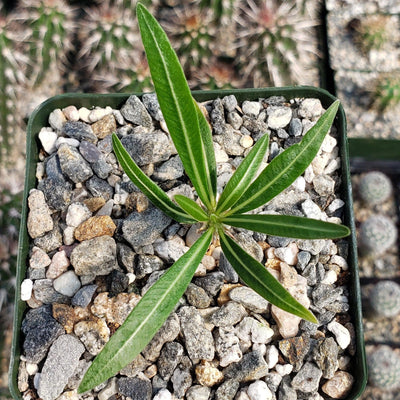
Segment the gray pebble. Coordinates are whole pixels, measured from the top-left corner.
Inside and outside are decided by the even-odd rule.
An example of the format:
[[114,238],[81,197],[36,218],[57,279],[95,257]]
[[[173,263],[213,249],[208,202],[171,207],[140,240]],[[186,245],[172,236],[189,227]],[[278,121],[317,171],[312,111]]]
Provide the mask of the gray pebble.
[[334,338],[328,337],[324,339],[320,339],[317,348],[314,349],[314,354],[313,358],[317,365],[322,370],[322,374],[324,378],[329,379],[333,377],[335,372],[338,368],[338,359],[339,347],[336,342]]
[[157,121],[163,121],[164,119],[159,103],[157,97],[156,93],[146,93],[142,95],[142,101],[147,110],[153,118]]
[[137,96],[133,95],[128,98],[128,99],[121,109],[121,113],[125,119],[135,124],[135,125],[139,125],[144,127],[151,128],[152,126],[152,119],[146,108]]
[[78,150],[66,144],[62,144],[59,149],[57,153],[60,161],[60,165],[63,172],[69,178],[75,183],[79,183],[85,181],[93,175],[93,172],[90,166],[87,162],[78,151]]
[[145,254],[138,255],[136,264],[134,268],[134,272],[137,279],[141,279],[147,275],[160,270],[164,269],[164,263],[158,256]]
[[60,228],[57,224],[52,230],[40,237],[35,238],[34,241],[34,245],[40,248],[47,253],[49,253],[53,251],[58,249],[63,243],[62,242],[62,235],[60,231]]
[[224,283],[224,274],[221,272],[212,272],[203,277],[199,277],[194,279],[194,283],[199,286],[201,287],[212,296],[214,296],[219,292],[222,287]]
[[38,189],[44,192],[47,204],[53,209],[59,211],[63,210],[70,204],[71,200],[71,193],[73,189],[72,184],[63,177],[60,179],[48,176],[48,177],[42,180],[38,184]]
[[220,327],[230,327],[235,325],[240,322],[247,313],[244,307],[240,304],[234,301],[229,301],[221,306],[217,311],[212,314],[209,320],[214,325]]
[[173,383],[174,395],[178,398],[183,398],[187,390],[191,387],[192,383],[192,379],[191,374],[189,368],[182,366],[178,366],[175,370],[171,379],[172,385]]
[[97,287],[98,286],[94,284],[92,285],[88,285],[84,286],[76,292],[71,301],[72,306],[78,306],[84,308],[88,306],[91,301],[93,296],[96,291]]
[[269,302],[266,300],[252,289],[244,286],[239,286],[241,287],[234,288],[230,290],[229,295],[230,299],[241,304],[245,307],[251,311],[258,313],[264,313],[268,310]]
[[236,283],[239,281],[239,277],[237,273],[229,262],[226,257],[222,252],[219,261],[219,269],[224,275],[226,281],[230,283]]
[[203,309],[209,307],[211,302],[211,298],[210,297],[204,289],[192,283],[190,283],[185,293],[186,298],[189,304],[197,308]]
[[91,178],[87,180],[85,185],[93,197],[101,197],[106,201],[110,200],[113,196],[114,194],[114,190],[112,186],[106,181],[96,176],[92,176]]
[[311,258],[311,254],[309,252],[305,251],[300,251],[297,255],[297,263],[296,267],[301,271],[303,271],[308,264]]
[[208,400],[211,392],[211,389],[208,387],[199,385],[195,385],[188,389],[186,393],[186,400]]
[[210,115],[210,119],[212,124],[213,130],[213,131],[216,135],[220,135],[224,133],[226,129],[225,128],[226,124],[225,120],[224,109],[221,99],[217,99],[213,101],[212,108]]
[[222,103],[225,108],[225,110],[229,112],[233,112],[236,108],[238,104],[236,97],[233,95],[227,95],[229,96],[225,96],[222,100]]
[[62,133],[67,136],[77,140],[81,142],[84,140],[95,144],[98,140],[92,129],[90,125],[80,121],[67,121],[64,125],[62,129]]
[[177,179],[183,176],[184,170],[182,162],[179,156],[171,157],[171,158],[163,163],[158,167],[156,169],[152,176],[153,179],[159,181],[165,181]]
[[302,135],[303,126],[302,125],[301,120],[297,118],[293,118],[290,123],[289,126],[289,134],[292,136],[297,137]]
[[49,279],[39,279],[34,282],[33,287],[33,291],[35,298],[45,304],[50,304],[54,302],[61,303],[69,303],[69,297],[61,293],[57,292],[53,286],[53,280]]
[[234,379],[228,379],[223,382],[217,389],[215,395],[215,399],[218,400],[233,400],[238,390],[240,385],[238,381]]
[[163,379],[167,381],[169,380],[178,364],[179,364],[184,353],[184,348],[180,343],[174,342],[169,342],[164,345],[161,351],[159,359],[157,361],[158,372]]
[[310,362],[306,362],[298,373],[294,377],[291,383],[292,387],[295,389],[305,393],[310,393],[314,392],[318,390],[320,380],[322,376],[322,371],[314,364]]
[[265,361],[261,352],[257,351],[251,351],[253,352],[246,353],[241,360],[237,363],[232,364],[225,368],[223,372],[226,378],[231,378],[236,380],[240,382],[246,382],[263,378],[268,372],[268,367]]
[[58,337],[51,347],[40,375],[38,394],[43,400],[54,400],[61,394],[69,379],[74,373],[79,363],[79,360],[85,349],[82,343],[73,335],[63,335]]
[[137,376],[135,377],[125,377],[118,379],[118,389],[119,393],[125,396],[129,397],[133,400],[151,400],[152,396],[152,386],[150,380]]

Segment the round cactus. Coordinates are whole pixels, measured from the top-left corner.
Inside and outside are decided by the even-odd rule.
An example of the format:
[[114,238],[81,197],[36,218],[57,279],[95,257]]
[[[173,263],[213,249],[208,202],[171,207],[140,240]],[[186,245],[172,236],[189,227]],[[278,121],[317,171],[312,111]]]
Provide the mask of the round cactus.
[[360,249],[365,253],[373,255],[378,255],[382,254],[386,251],[396,242],[397,236],[397,228],[391,219],[383,215],[373,215],[361,224],[359,234],[359,241]]
[[377,171],[373,171],[367,173],[361,177],[359,185],[359,193],[363,201],[367,204],[372,206],[377,205],[382,203],[388,199],[392,192],[392,184],[390,180],[386,175],[381,172]]
[[381,281],[375,285],[371,292],[369,300],[370,305],[374,315],[378,317],[393,317],[400,313],[400,285],[393,281]]
[[372,107],[382,112],[386,110],[394,107],[400,103],[400,74],[395,72],[391,72],[390,74],[383,74],[376,80],[372,94]]
[[370,384],[378,388],[385,390],[392,390],[400,387],[400,358],[398,354],[393,351],[389,346],[381,346],[368,357],[368,370]]

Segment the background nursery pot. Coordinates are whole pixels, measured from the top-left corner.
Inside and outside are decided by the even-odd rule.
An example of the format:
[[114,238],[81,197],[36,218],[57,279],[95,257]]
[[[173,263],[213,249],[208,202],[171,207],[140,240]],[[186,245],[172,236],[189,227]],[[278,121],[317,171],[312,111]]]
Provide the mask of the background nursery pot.
[[[58,108],[62,109],[70,105],[89,108],[110,106],[114,109],[120,108],[130,96],[122,94],[106,95],[67,94],[52,98],[43,103],[32,115],[28,124],[27,147],[26,181],[24,191],[24,199],[21,222],[18,262],[15,309],[14,330],[10,371],[10,389],[14,399],[21,399],[21,395],[18,389],[18,371],[23,339],[21,332],[21,326],[25,309],[25,302],[21,301],[21,284],[25,277],[30,244],[27,229],[27,221],[28,211],[27,200],[30,190],[36,186],[36,164],[39,159],[40,144],[38,135],[41,128],[47,126],[50,112]],[[339,134],[338,143],[342,165],[341,184],[341,197],[345,201],[344,224],[351,228],[352,234],[347,238],[349,249],[347,261],[349,266],[349,281],[348,285],[351,317],[356,332],[355,355],[351,361],[351,372],[355,379],[351,392],[346,399],[357,399],[364,389],[367,377],[363,338],[361,311],[361,300],[358,273],[355,231],[352,207],[352,199],[348,148],[346,134],[346,123],[343,109],[340,107],[335,124]],[[251,89],[227,91],[216,91],[198,92],[192,93],[198,102],[211,100],[233,94],[239,102],[246,100],[256,100],[273,96],[284,96],[287,100],[297,98],[318,98],[326,110],[336,99],[326,91],[309,87],[297,87],[295,88]]]

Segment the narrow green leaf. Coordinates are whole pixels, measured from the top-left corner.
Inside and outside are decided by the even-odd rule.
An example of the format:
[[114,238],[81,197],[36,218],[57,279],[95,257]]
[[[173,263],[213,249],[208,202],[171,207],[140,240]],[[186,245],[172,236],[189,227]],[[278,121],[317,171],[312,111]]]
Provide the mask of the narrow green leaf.
[[175,220],[181,223],[190,223],[197,222],[191,217],[182,211],[182,209],[175,204],[173,202],[164,191],[147,176],[143,172],[137,165],[126,150],[117,136],[113,133],[112,137],[113,149],[116,156],[124,171],[130,179],[149,199],[153,204],[159,208],[166,214]]
[[199,121],[199,115],[179,61],[165,33],[157,21],[140,2],[137,6],[137,15],[142,39],[145,49],[153,82],[161,109],[173,141],[184,166],[185,170],[203,203],[210,209],[215,208],[215,188],[211,179],[212,173],[212,167],[206,153],[210,151],[208,142],[204,142],[200,126],[204,129],[204,123]]
[[125,321],[108,342],[87,371],[79,387],[78,392],[82,393],[91,389],[103,382],[115,374],[129,363],[143,350],[163,324],[173,310],[178,301],[184,293],[205,253],[210,244],[213,233],[211,229],[204,233],[182,257],[174,263],[172,267],[150,288],[129,315]]
[[225,224],[233,226],[263,233],[275,236],[306,239],[331,239],[344,237],[350,234],[349,228],[343,225],[303,217],[283,215],[261,215],[235,214],[225,218],[221,222]]
[[228,214],[233,214],[244,213],[265,204],[293,183],[296,178],[302,174],[317,154],[320,147],[333,122],[339,106],[339,100],[336,100],[320,118],[317,122],[304,136],[301,142],[290,147],[282,153],[274,158],[247,190]]
[[269,135],[265,134],[262,138],[260,138],[236,170],[228,182],[223,191],[217,205],[217,213],[221,213],[227,210],[235,204],[240,198],[249,186],[257,173],[268,149],[269,139]]
[[246,252],[233,240],[221,230],[219,232],[222,249],[226,257],[232,266],[246,284],[272,304],[288,312],[298,316],[306,320],[314,323],[318,322],[313,314],[296,300],[291,295],[265,267]]
[[198,221],[208,221],[208,216],[206,213],[196,202],[189,198],[185,196],[181,195],[175,195],[174,198],[175,200],[178,204],[186,213],[190,215]]

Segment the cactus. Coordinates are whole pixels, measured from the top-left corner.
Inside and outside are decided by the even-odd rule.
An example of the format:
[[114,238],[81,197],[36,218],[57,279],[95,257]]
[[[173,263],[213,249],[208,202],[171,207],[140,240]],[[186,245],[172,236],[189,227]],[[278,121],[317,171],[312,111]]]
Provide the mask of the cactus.
[[393,317],[400,313],[400,285],[393,281],[381,281],[376,284],[372,290],[370,295],[369,302],[374,315],[378,317]]
[[[317,20],[303,14],[299,6],[293,1],[284,2],[261,0],[250,0],[241,6],[241,15],[237,18],[238,26],[238,47],[240,68],[244,71],[244,76],[248,78],[253,77],[254,84],[272,84],[278,86],[296,83],[305,83],[309,78],[307,69],[311,61],[316,58],[314,48],[315,36],[311,30],[317,25]],[[301,67],[308,64],[307,68]]]
[[180,60],[186,73],[189,74],[192,68],[196,69],[205,65],[209,65],[209,61],[213,54],[213,46],[216,36],[216,28],[212,21],[212,12],[208,9],[202,9],[194,4],[187,4],[163,11],[160,16],[160,21],[177,53]]
[[372,107],[376,109],[380,112],[383,112],[396,106],[400,103],[400,72],[392,72],[389,74],[381,74],[379,78],[375,81],[374,86],[372,93]]
[[374,215],[369,218],[360,225],[359,236],[359,242],[360,248],[364,253],[375,256],[382,254],[395,244],[397,237],[397,229],[392,220],[385,216],[377,214],[379,215]]
[[366,56],[372,50],[381,50],[391,43],[396,43],[399,39],[398,29],[399,30],[396,18],[390,15],[376,14],[364,16],[362,19],[353,19],[349,24],[353,33],[355,43]]
[[213,11],[213,19],[216,23],[220,23],[224,24],[232,18],[237,1],[233,0],[200,0],[200,8],[204,9],[207,8]]
[[30,70],[28,72],[31,80],[36,84],[40,84],[48,72],[54,67],[58,70],[66,70],[67,58],[68,51],[72,49],[72,39],[75,32],[75,25],[73,19],[75,10],[62,0],[24,0],[21,5],[19,12],[20,18],[28,24],[30,29],[28,41],[29,45]]
[[400,384],[400,356],[388,346],[380,346],[367,357],[369,381],[375,387],[385,390],[392,390],[398,388]]
[[358,190],[360,196],[364,202],[368,205],[372,206],[381,204],[389,198],[392,193],[392,184],[390,179],[386,175],[381,172],[377,171],[372,171],[365,174],[361,177]]

